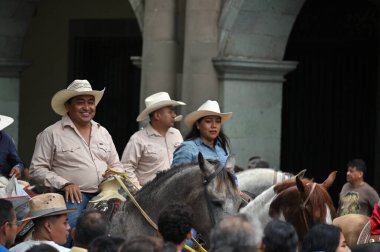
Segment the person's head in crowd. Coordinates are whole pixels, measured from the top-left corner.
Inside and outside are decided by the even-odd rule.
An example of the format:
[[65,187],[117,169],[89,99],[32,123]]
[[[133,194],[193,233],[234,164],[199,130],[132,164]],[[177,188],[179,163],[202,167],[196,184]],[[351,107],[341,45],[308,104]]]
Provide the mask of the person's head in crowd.
[[35,245],[30,248],[24,252],[59,252],[59,250],[52,246],[48,244],[40,243],[42,244]]
[[346,243],[345,238],[341,230],[338,226],[331,225],[329,224],[321,223],[313,226],[306,235],[303,240],[301,252],[323,251],[326,252],[352,252]]
[[361,184],[364,180],[364,179],[366,172],[366,165],[364,161],[365,160],[359,159],[352,159],[354,160],[350,160],[347,164],[347,169],[346,178],[347,182],[348,182],[353,185],[357,185]]
[[191,239],[192,235],[191,233],[192,221],[193,217],[190,209],[183,205],[175,204],[171,204],[166,207],[159,215],[158,222],[158,231],[162,236],[165,242],[171,242],[175,244],[180,248],[182,248],[186,239]]
[[139,235],[141,236],[136,236],[132,238],[123,244],[120,249],[120,252],[142,252],[140,251],[149,252],[163,252],[164,250],[164,242],[162,238],[151,236],[143,235]]
[[86,211],[82,214],[78,218],[75,226],[72,231],[72,236],[74,240],[74,246],[84,248],[88,248],[89,244],[96,238],[100,236],[108,235],[110,228],[110,223],[107,218],[104,214],[97,210],[93,209],[93,210]]
[[29,202],[29,206],[30,210],[27,216],[29,216],[23,220],[33,220],[34,226],[34,233],[33,235],[35,240],[42,240],[53,241],[59,245],[63,245],[66,241],[69,234],[70,227],[68,221],[68,213],[74,212],[76,209],[67,209],[63,196],[61,194],[53,193],[45,193],[47,194],[42,194],[32,197]]
[[16,213],[11,202],[7,200],[3,199],[0,199],[0,245],[1,245],[7,248],[11,247],[13,244],[15,240],[17,233]]
[[262,168],[270,168],[270,166],[268,162],[260,158],[262,157],[259,156],[254,156],[250,158],[249,159],[247,169]]
[[122,245],[125,241],[123,238],[119,237],[115,237],[107,235],[103,235],[105,236],[100,236],[96,238],[89,244],[88,248],[88,252],[119,252]]
[[225,218],[215,225],[211,232],[210,239],[210,252],[222,251],[250,251],[255,252],[257,244],[257,234],[253,226],[245,214],[238,214],[237,215],[231,216]]
[[274,219],[265,226],[264,231],[264,235],[263,239],[264,249],[265,252],[296,252],[298,244],[298,237],[295,228],[291,224],[284,221]]

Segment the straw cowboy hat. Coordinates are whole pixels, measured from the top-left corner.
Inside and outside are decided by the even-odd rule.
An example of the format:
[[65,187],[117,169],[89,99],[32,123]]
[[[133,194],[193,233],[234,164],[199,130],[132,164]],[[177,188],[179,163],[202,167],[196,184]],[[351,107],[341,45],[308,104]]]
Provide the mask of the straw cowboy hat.
[[21,221],[24,221],[41,217],[45,217],[49,216],[65,214],[77,211],[75,208],[67,209],[63,196],[61,194],[53,193],[45,193],[32,197],[29,202],[29,206],[30,210],[26,218]]
[[5,128],[13,123],[14,119],[10,117],[6,116],[0,115],[0,130],[6,129]]
[[226,121],[230,119],[232,115],[232,112],[221,113],[220,110],[219,105],[217,101],[208,100],[200,106],[197,111],[195,111],[191,113],[186,116],[184,121],[187,127],[191,128],[196,121],[201,118],[207,116],[217,116],[221,117],[221,122],[222,124]]
[[[159,109],[167,106],[171,106],[186,105],[186,103],[179,101],[171,100],[169,94],[166,92],[160,92],[150,96],[145,99],[145,103],[146,107],[139,115],[136,120],[139,122],[144,120],[148,118],[150,113]],[[177,121],[179,117],[175,120]]]
[[74,80],[67,88],[59,91],[54,95],[51,101],[51,104],[53,111],[60,115],[64,115],[67,111],[64,104],[67,101],[71,98],[76,96],[83,95],[93,95],[95,98],[95,105],[97,105],[101,99],[104,93],[104,89],[100,91],[96,90],[93,90],[90,84],[87,80]]

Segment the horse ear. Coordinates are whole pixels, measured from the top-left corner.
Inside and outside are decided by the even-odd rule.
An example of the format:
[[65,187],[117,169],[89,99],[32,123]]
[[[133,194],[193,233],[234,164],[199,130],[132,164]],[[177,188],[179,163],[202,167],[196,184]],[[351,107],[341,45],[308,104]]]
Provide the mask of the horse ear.
[[296,177],[303,178],[304,178],[304,176],[307,170],[305,169],[303,169],[303,170],[299,172],[296,176]]
[[208,176],[212,174],[215,170],[214,166],[211,164],[205,159],[204,158],[200,151],[198,154],[198,163],[201,170],[204,176]]
[[326,189],[330,187],[333,183],[336,177],[336,175],[337,171],[332,171],[334,172],[331,172],[327,179],[321,184],[326,188]]
[[225,169],[227,169],[228,172],[233,173],[234,173],[235,166],[236,160],[235,155],[230,155],[227,160],[226,162]]
[[301,180],[297,175],[295,179],[297,180],[296,181],[297,188],[301,193],[305,193],[305,190],[304,185]]

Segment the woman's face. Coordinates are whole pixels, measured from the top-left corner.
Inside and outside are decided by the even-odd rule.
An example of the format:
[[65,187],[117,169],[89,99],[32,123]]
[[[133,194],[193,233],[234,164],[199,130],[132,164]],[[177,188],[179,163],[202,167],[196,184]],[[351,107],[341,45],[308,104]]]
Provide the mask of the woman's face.
[[201,139],[207,143],[211,143],[213,144],[215,139],[218,137],[221,129],[221,117],[217,116],[206,116],[200,119],[200,121],[196,122],[196,125],[200,132]]
[[343,234],[344,233],[340,233],[340,239],[339,244],[336,250],[336,252],[351,252],[351,249],[347,246],[345,238]]

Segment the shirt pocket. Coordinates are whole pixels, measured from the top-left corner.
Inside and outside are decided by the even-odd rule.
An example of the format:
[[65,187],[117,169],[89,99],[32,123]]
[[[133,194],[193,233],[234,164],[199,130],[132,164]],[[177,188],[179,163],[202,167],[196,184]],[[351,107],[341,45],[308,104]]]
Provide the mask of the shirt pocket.
[[143,153],[143,162],[150,163],[157,163],[160,157],[160,147],[151,145],[147,145],[144,150]]
[[56,152],[57,156],[60,157],[64,158],[66,160],[71,160],[71,161],[78,157],[80,150],[80,146],[74,145],[63,145],[57,147]]
[[111,146],[109,144],[102,142],[97,142],[95,146],[96,154],[99,158],[99,159],[103,160],[107,160],[108,156],[109,157],[111,150]]

